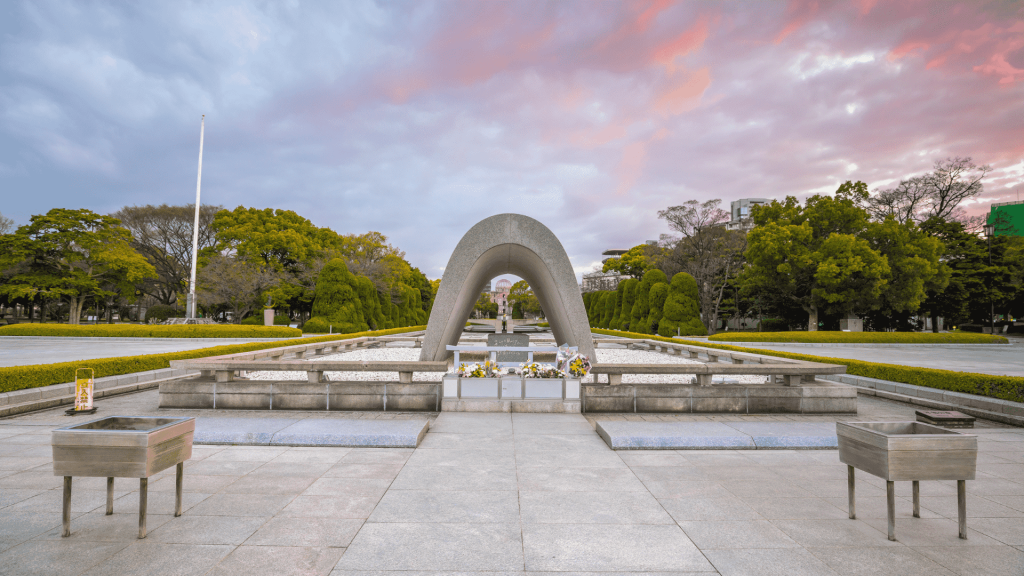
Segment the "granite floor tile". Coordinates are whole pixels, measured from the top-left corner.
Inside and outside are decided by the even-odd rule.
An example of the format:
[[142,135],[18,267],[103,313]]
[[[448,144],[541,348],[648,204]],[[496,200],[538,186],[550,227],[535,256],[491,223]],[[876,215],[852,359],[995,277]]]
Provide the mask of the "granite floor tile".
[[71,540],[66,538],[59,540],[49,540],[43,539],[26,542],[0,553],[0,575],[7,576],[51,576],[55,575],[72,576],[84,573],[92,567],[107,560],[126,547],[127,543],[96,542],[81,540]]
[[[865,519],[878,518],[887,519],[887,501],[885,495],[869,497],[862,495],[858,492],[856,496],[855,509],[857,519]],[[896,497],[895,502],[897,518],[911,518],[913,514],[912,500],[904,498]],[[848,518],[848,496],[844,495],[840,497],[821,498],[844,512]],[[941,518],[941,515],[929,509],[922,504],[920,514],[922,518]]]
[[795,548],[799,545],[768,521],[762,520],[728,520],[724,521],[689,521],[679,522],[679,526],[700,550],[728,548],[732,549],[751,548]]
[[658,501],[649,494],[641,492],[602,492],[598,498],[591,492],[560,492],[524,491],[519,493],[519,503],[518,510],[524,524],[538,523],[543,524],[673,524],[673,520]]
[[[175,493],[171,491],[147,492],[147,514],[174,514]],[[136,492],[116,499],[114,503],[114,514],[127,514],[138,515],[140,495]],[[182,500],[182,506],[183,512],[189,512],[196,506],[213,495],[212,494],[183,491]],[[105,509],[105,500],[102,507],[97,507],[96,511]]]
[[772,520],[781,519],[848,519],[848,512],[835,506],[826,500],[815,498],[748,498],[744,501],[752,509],[766,519]]
[[1003,518],[982,518],[972,519],[968,521],[968,526],[969,530],[972,528],[1002,543],[1015,546],[1024,545],[1024,521],[1019,518]]
[[629,451],[621,450],[614,452],[621,460],[631,467],[638,466],[683,466],[688,464],[689,460],[676,452],[659,450],[655,451]]
[[340,495],[373,497],[379,499],[393,482],[389,479],[378,479],[335,477],[321,477],[315,481],[304,491],[303,495],[321,496]]
[[517,490],[516,468],[507,466],[463,468],[448,466],[436,467],[405,467],[391,484],[391,490],[439,490],[443,491],[458,490]]
[[13,488],[0,490],[0,509],[14,505],[39,495],[46,491],[45,489]]
[[344,552],[343,548],[333,548],[262,546],[241,546],[233,551],[209,572],[210,576],[325,576],[329,574]]
[[954,574],[915,549],[902,546],[891,547],[853,547],[809,548],[808,551],[826,564],[838,574],[842,576],[948,576]]
[[[919,519],[915,518],[896,518],[895,536],[898,542],[908,546],[950,546],[954,547],[998,545],[1000,542],[976,530],[978,522],[997,520],[1021,521],[1014,519],[970,519],[967,524],[968,530],[968,539],[964,540],[959,538],[959,527],[957,521],[944,518]],[[866,519],[863,521],[883,533],[883,538],[887,537],[887,519]]]
[[672,571],[685,572],[713,571],[713,567],[678,527],[669,525],[582,525],[560,524],[524,524],[523,529],[523,549],[525,553],[525,567],[527,571],[591,571],[614,572]]
[[376,479],[394,479],[405,465],[404,463],[382,463],[378,464],[362,463],[347,463],[341,462],[328,469],[322,477],[371,478]]
[[115,554],[86,572],[87,576],[129,575],[136,576],[198,576],[208,573],[216,564],[233,550],[233,546],[212,545],[168,544],[141,540],[121,549]]
[[519,435],[515,436],[515,451],[520,452],[525,452],[543,450],[585,450],[610,451],[606,443],[594,432],[589,435]]
[[361,496],[312,496],[300,495],[293,500],[279,512],[278,516],[285,517],[328,518],[351,519],[364,519],[368,517],[378,502],[378,498]]
[[[804,547],[857,546],[861,547],[880,546],[893,546],[898,544],[888,540],[885,530],[885,519],[881,523],[881,532],[875,520],[830,519],[772,520],[775,526]],[[897,539],[899,534],[897,529]]]
[[523,544],[519,524],[440,524],[402,523],[366,523],[355,537],[336,568],[343,570],[416,570],[471,571],[523,570]]
[[[50,512],[56,514],[61,512],[63,504],[63,490],[48,490],[37,495],[12,505],[8,509],[14,511],[39,512]],[[72,512],[81,513],[88,512],[106,504],[106,492],[94,490],[76,490],[72,482],[71,507]]]
[[701,468],[688,465],[683,466],[632,466],[630,468],[637,478],[643,482],[686,481],[715,480],[707,476]]
[[177,544],[237,545],[241,544],[268,521],[268,517],[242,516],[194,516],[186,514],[162,525],[151,531],[147,536],[147,541]]
[[472,434],[438,433],[431,431],[424,438],[417,449],[421,450],[440,449],[461,449],[465,450],[482,449],[511,452],[515,450],[512,434],[508,432],[502,433]]
[[294,476],[306,477],[310,476],[319,477],[326,473],[333,465],[331,462],[280,462],[275,460],[263,464],[252,472],[251,475],[255,476],[271,478]]
[[244,461],[267,462],[273,460],[287,451],[288,447],[254,446],[231,446],[212,455],[205,459],[208,461]]
[[395,448],[383,449],[361,448],[352,448],[339,462],[350,464],[383,464],[388,463],[393,464],[406,462],[413,452],[413,449],[401,449]]
[[195,463],[186,462],[185,471],[185,476],[194,475],[221,475],[238,476],[248,474],[266,463],[259,461],[210,461],[209,458]]
[[249,516],[268,517],[273,516],[294,500],[295,496],[289,495],[263,494],[237,494],[219,493],[205,499],[189,511],[189,515],[216,516]]
[[340,447],[293,447],[276,457],[272,462],[292,462],[337,463],[349,453],[353,449]]
[[[33,538],[61,525],[61,517],[60,510],[43,512],[34,512],[3,510],[0,514],[0,542],[6,543],[7,548]],[[81,516],[80,514],[73,517],[72,522],[74,528],[74,519]]]
[[515,463],[520,468],[529,466],[542,467],[580,467],[619,468],[626,469],[627,467],[620,457],[616,453],[609,451],[563,451],[559,450],[543,451],[521,451],[515,453]]
[[519,490],[524,491],[593,492],[646,492],[644,484],[640,482],[629,468],[606,468],[584,467],[565,468],[521,467],[518,472]]
[[836,576],[836,573],[823,562],[803,548],[767,548],[763,549],[718,549],[702,551],[722,576]]
[[264,546],[286,546],[323,548],[327,547],[342,548],[347,546],[363,524],[363,519],[283,517],[279,515],[270,519],[244,542],[245,545]]
[[913,549],[954,573],[963,576],[985,575],[990,576],[1019,576],[1024,573],[1024,552],[1013,547],[999,546],[992,547],[918,547]]
[[[998,503],[985,498],[968,495],[967,504],[967,518],[1024,518],[1024,512]],[[958,519],[958,504],[956,498],[942,497],[921,497],[921,506],[947,518]]]
[[[216,493],[245,476],[215,475],[216,476],[198,475],[186,473],[183,477],[183,492],[196,492],[210,494]],[[154,480],[151,477],[148,487],[149,492],[166,491],[176,491],[176,478],[174,474],[169,474]],[[138,488],[137,482],[133,482],[134,488]],[[119,481],[115,479],[115,487]]]
[[232,494],[260,494],[297,495],[302,493],[318,479],[313,476],[290,476],[272,477],[247,475],[222,488],[222,492]]
[[734,520],[765,520],[743,500],[731,496],[713,498],[693,497],[659,499],[659,502],[676,522],[695,521]]
[[486,450],[455,450],[436,449],[416,451],[406,462],[406,466],[451,466],[470,467],[483,466],[488,467],[515,466],[516,462],[515,455],[509,452],[501,452]]
[[708,498],[723,499],[736,498],[733,494],[724,488],[720,483],[711,481],[648,481],[643,483],[650,493],[658,499],[677,498]]
[[418,490],[392,490],[387,492],[377,505],[367,522],[411,523],[476,523],[507,524],[519,522],[520,506],[516,493],[512,491],[440,491]]
[[[71,525],[71,534],[68,539],[95,542],[121,542],[129,544],[138,539],[139,523],[137,514],[118,514],[106,515],[103,509],[73,518]],[[147,529],[150,533],[154,530],[162,526],[174,518],[173,514],[147,514]],[[59,523],[59,516],[54,515],[58,523],[48,531],[35,538],[42,539],[62,539],[62,527]]]

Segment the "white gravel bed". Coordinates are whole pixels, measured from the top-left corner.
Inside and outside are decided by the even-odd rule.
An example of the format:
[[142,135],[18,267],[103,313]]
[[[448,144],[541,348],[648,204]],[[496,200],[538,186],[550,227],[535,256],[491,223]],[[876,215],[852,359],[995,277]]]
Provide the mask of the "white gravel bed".
[[[639,350],[599,348],[596,351],[598,363],[633,364],[704,364],[696,360],[650,351]],[[318,357],[315,361],[328,360],[351,361],[415,361],[419,359],[420,348],[389,347],[388,348],[364,349]],[[330,381],[397,381],[398,372],[332,372],[324,372]],[[623,376],[623,383],[691,383],[694,376],[686,374],[670,375],[654,375],[632,374]],[[307,376],[306,372],[290,371],[259,371],[247,373],[250,380],[290,380],[305,381]],[[745,376],[741,375],[713,376],[713,382],[755,384],[766,383],[766,377],[757,375]],[[413,380],[420,382],[439,382],[442,377],[442,373],[414,373]],[[593,376],[588,376],[583,382],[593,382]]]

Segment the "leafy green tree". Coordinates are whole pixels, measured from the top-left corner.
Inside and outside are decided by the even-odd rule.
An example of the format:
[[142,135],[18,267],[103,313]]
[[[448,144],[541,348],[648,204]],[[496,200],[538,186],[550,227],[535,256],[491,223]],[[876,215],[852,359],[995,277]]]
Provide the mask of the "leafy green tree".
[[356,276],[351,273],[342,259],[334,258],[323,268],[317,281],[317,290],[312,309],[312,316],[333,326],[333,331],[339,333],[351,333],[369,330],[363,311],[364,307],[359,298],[359,282]]
[[867,212],[858,205],[867,199],[866,184],[847,182],[841,185],[834,196],[811,196],[802,208],[794,198],[754,208],[752,216],[757,226],[748,234],[745,256],[748,264],[740,278],[740,283],[747,294],[767,293],[775,297],[788,299],[801,307],[808,314],[808,330],[817,330],[820,310],[832,313],[863,312],[879,307],[883,290],[891,273],[887,260],[859,235],[867,227]]
[[43,215],[32,216],[29,224],[19,227],[15,233],[0,236],[0,269],[14,269],[13,273],[0,288],[0,293],[9,297],[33,300],[38,296],[65,299],[69,306],[69,323],[78,324],[86,298],[106,298],[119,293],[134,301],[136,284],[156,275],[156,269],[131,247],[132,234],[115,218],[83,209],[66,209],[56,208]]
[[[673,276],[672,280],[668,287],[663,306],[663,312],[658,327],[658,334],[665,337],[680,336],[705,335],[709,332],[699,318],[697,284],[692,276],[684,272],[680,272]],[[659,289],[659,300],[661,290]]]
[[634,304],[631,313],[630,325],[629,330],[633,332],[648,333],[648,316],[650,312],[649,293],[652,287],[659,283],[668,283],[668,279],[664,272],[658,269],[651,269],[646,272],[638,287]]
[[880,307],[866,316],[872,329],[884,329],[911,330],[915,327],[910,324],[910,316],[918,312],[929,292],[934,293],[942,290],[949,284],[950,268],[939,260],[944,248],[939,240],[922,232],[912,220],[901,224],[891,217],[887,217],[882,222],[870,222],[862,235],[872,248],[884,256],[890,268],[890,276],[881,293]]
[[486,293],[482,293],[473,307],[475,311],[485,318],[496,318],[498,313],[498,305],[491,300],[490,296]]
[[649,299],[650,310],[647,318],[646,333],[651,334],[660,334],[659,330],[661,321],[664,314],[664,307],[669,294],[670,286],[668,283],[658,283],[652,286],[648,297]]
[[508,295],[507,300],[513,311],[513,318],[524,318],[526,313],[534,314],[538,314],[542,313],[539,301],[526,281],[520,280],[513,284]]
[[621,317],[623,306],[624,294],[627,287],[624,280],[617,285],[613,302],[612,314],[609,318],[607,328],[609,329],[620,330]]
[[632,311],[636,298],[636,294],[640,284],[640,281],[634,278],[628,278],[619,284],[624,286],[619,323],[615,328],[619,330],[629,331]]
[[602,272],[615,272],[622,275],[627,275],[637,279],[641,278],[644,274],[652,265],[649,260],[648,253],[649,248],[645,243],[632,248],[620,257],[609,258],[604,262]]

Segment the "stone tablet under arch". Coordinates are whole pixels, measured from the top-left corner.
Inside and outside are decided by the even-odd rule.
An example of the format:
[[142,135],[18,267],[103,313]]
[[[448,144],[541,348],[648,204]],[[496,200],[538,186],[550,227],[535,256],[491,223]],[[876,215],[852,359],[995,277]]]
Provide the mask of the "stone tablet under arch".
[[569,258],[556,236],[538,220],[518,214],[501,214],[484,219],[472,227],[458,243],[445,269],[430,315],[419,360],[439,361],[447,359],[446,346],[457,344],[477,299],[490,280],[499,275],[511,274],[521,277],[529,283],[545,312],[556,342],[579,347],[580,352],[595,360],[593,341],[584,304]]

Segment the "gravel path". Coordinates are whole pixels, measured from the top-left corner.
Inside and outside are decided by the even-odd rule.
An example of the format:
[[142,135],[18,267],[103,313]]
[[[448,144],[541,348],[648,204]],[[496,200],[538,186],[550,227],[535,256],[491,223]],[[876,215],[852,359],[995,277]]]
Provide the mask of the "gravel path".
[[[601,348],[597,350],[597,362],[624,364],[701,364],[702,362],[681,357],[643,350],[613,349]],[[396,347],[392,348],[364,349],[318,357],[317,361],[328,360],[359,361],[414,361],[419,359],[420,349]],[[325,372],[325,376],[332,381],[397,381],[398,372]],[[689,375],[625,375],[622,383],[692,383],[693,377]],[[249,378],[255,380],[306,380],[307,376],[305,372],[260,371],[247,373]],[[723,377],[714,377],[713,382],[731,382],[751,384],[766,382],[765,376],[729,376],[727,379]],[[439,382],[442,377],[442,373],[414,373],[414,381],[423,382]],[[588,376],[583,382],[593,382],[593,376]]]

